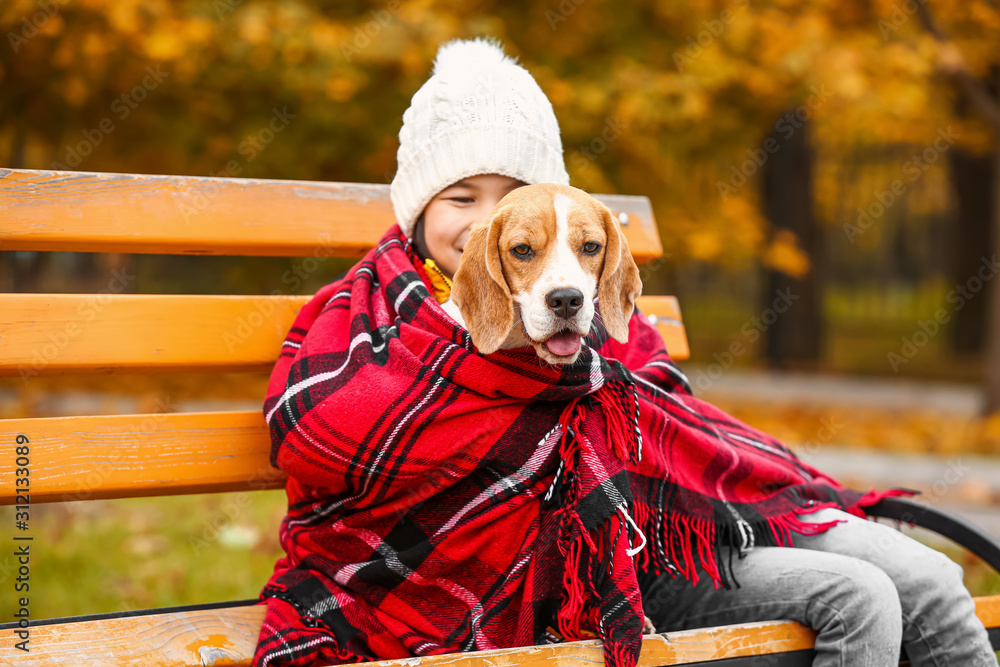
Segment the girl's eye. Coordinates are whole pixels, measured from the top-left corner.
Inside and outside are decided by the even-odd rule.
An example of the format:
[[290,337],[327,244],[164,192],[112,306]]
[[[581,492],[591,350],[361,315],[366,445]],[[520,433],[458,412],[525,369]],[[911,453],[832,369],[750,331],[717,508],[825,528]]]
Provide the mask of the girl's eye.
[[526,244],[521,244],[512,248],[511,251],[516,256],[523,259],[529,258],[533,253],[531,247]]
[[475,200],[471,197],[452,197],[448,200],[463,203],[471,203]]
[[592,242],[587,242],[583,245],[583,249],[585,253],[591,255],[596,254],[598,250],[600,250],[601,246],[599,243],[590,241]]

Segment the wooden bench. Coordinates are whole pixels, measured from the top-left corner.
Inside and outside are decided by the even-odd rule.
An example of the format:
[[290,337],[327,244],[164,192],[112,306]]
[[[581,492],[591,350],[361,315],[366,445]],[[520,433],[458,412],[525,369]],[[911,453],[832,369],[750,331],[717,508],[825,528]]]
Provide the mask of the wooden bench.
[[[310,257],[361,257],[394,221],[386,185],[10,170],[0,169],[0,250],[64,251]],[[92,294],[0,294],[0,375],[26,377],[83,373],[245,372],[270,370],[298,309],[310,298],[279,293],[259,296],[105,295],[91,317],[80,317]],[[260,411],[12,419],[2,421],[4,464],[0,469],[0,502],[6,505],[276,488],[284,486],[284,474],[269,467],[270,436]],[[17,622],[0,625],[0,663],[23,665],[246,665],[253,653],[264,609],[254,599],[208,605],[46,620],[31,619],[27,636]],[[814,632],[794,622],[780,621],[652,635],[645,637],[641,665],[709,664],[750,665],[751,656],[772,655],[768,665],[809,665]],[[399,665],[600,664],[600,642],[582,642],[378,663]],[[662,246],[649,202],[645,197],[598,195],[619,217],[637,262],[644,265],[662,256]],[[649,295],[640,299],[639,309],[654,318],[674,359],[688,358],[688,346],[676,298]],[[973,526],[947,522],[911,503],[886,503],[885,513],[907,521],[940,523],[1000,566],[997,543]],[[977,599],[977,611],[988,628],[1000,628],[1000,596]],[[21,454],[29,464],[30,474],[17,473],[14,464]],[[25,498],[18,498],[18,478],[30,479]],[[30,636],[29,653],[14,647]]]

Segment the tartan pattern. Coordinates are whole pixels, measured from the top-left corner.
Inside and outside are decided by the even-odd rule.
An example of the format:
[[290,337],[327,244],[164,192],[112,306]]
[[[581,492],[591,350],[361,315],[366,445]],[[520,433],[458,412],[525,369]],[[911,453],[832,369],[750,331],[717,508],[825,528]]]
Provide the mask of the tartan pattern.
[[687,380],[670,359],[658,333],[639,312],[630,319],[628,345],[610,339],[597,319],[577,364],[550,368],[529,348],[478,355],[469,336],[440,309],[409,240],[395,227],[343,278],[322,288],[301,310],[287,336],[271,376],[264,408],[272,440],[271,463],[287,471],[288,510],[279,535],[286,553],[260,595],[268,607],[253,662],[256,666],[333,664],[538,644],[553,641],[552,628],[569,641],[595,632],[604,643],[607,665],[634,667],[641,643],[642,602],[635,571],[669,572],[695,581],[706,573],[722,585],[734,585],[719,551],[727,544],[744,551],[760,544],[787,545],[790,531],[820,532],[835,524],[802,523],[797,514],[833,505],[863,516],[860,508],[896,491],[859,495],[802,462],[779,442],[693,397]]

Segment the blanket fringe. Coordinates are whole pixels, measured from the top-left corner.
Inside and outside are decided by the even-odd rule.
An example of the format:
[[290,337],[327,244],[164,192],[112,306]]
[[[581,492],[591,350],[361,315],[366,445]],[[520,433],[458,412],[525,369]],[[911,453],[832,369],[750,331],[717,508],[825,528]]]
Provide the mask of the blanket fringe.
[[[639,526],[650,538],[649,543],[636,560],[637,568],[659,575],[667,573],[683,577],[696,586],[702,572],[712,578],[716,587],[740,586],[732,576],[732,568],[722,561],[722,549],[731,547],[730,556],[739,551],[744,538],[737,523],[720,523],[696,518],[674,512],[658,517],[662,511],[645,503],[636,503],[632,511]],[[756,545],[787,547],[793,546],[792,534],[813,535],[822,533],[843,521],[839,519],[823,522],[804,521],[800,516],[829,508],[836,508],[866,519],[865,508],[887,497],[914,495],[915,492],[904,489],[891,489],[882,491],[871,490],[850,506],[845,507],[835,501],[798,506],[783,514],[752,522],[745,522],[744,530],[749,529]]]
[[561,432],[558,448],[559,465],[548,496],[561,501],[555,512],[559,524],[557,545],[564,564],[562,585],[563,598],[556,613],[556,625],[559,633],[569,641],[581,639],[596,630],[604,645],[606,664],[616,667],[635,667],[638,654],[637,641],[642,618],[635,619],[637,633],[635,638],[618,637],[621,627],[613,629],[602,624],[601,590],[614,574],[615,555],[624,547],[629,557],[643,548],[633,546],[640,541],[644,547],[646,539],[638,525],[628,513],[627,503],[621,505],[595,528],[588,530],[578,511],[581,491],[577,482],[577,471],[580,465],[581,449],[593,447],[582,431],[588,408],[599,407],[605,418],[605,434],[610,451],[621,461],[638,461],[640,447],[637,422],[630,422],[619,390],[605,384],[587,400],[574,399],[565,406],[559,417]]
[[620,382],[610,381],[605,383],[592,395],[594,403],[601,406],[604,417],[607,444],[620,461],[637,463],[641,461],[642,439],[638,424],[638,401],[634,386]]
[[611,650],[612,660],[606,663],[622,667],[635,667],[637,660],[635,655],[626,644],[620,642],[609,645],[605,643],[604,648],[605,652]]
[[[564,564],[562,585],[563,598],[556,614],[556,627],[566,640],[581,639],[588,630],[598,630],[605,645],[607,665],[634,667],[636,649],[626,641],[612,640],[611,629],[599,627],[600,595],[606,577],[613,576],[612,566],[623,539],[627,542],[626,552],[640,569],[659,575],[670,572],[672,576],[682,576],[696,586],[703,574],[711,578],[715,588],[740,586],[733,575],[732,558],[735,552],[741,557],[756,545],[791,547],[793,532],[805,535],[821,534],[844,519],[815,523],[800,517],[833,506],[864,518],[863,508],[887,496],[906,495],[907,490],[869,491],[848,507],[834,501],[818,503],[795,492],[790,494],[791,506],[777,516],[734,519],[723,523],[673,512],[641,502],[623,503],[594,530],[588,530],[578,512],[581,491],[576,483],[582,448],[593,446],[582,431],[588,409],[599,408],[604,418],[604,434],[609,451],[622,462],[639,462],[641,455],[641,437],[628,400],[628,385],[608,381],[586,399],[573,399],[562,410],[558,422],[561,432],[558,446],[559,466],[547,498],[559,499],[556,515],[559,523],[557,545]],[[727,546],[729,559],[722,558]]]
[[594,577],[600,568],[599,548],[575,512],[567,512],[569,526],[568,530],[569,534],[559,539],[559,550],[565,560],[563,583],[564,599],[556,614],[557,628],[564,638],[572,641],[586,638],[585,625],[589,625],[590,630],[596,629],[596,615],[599,610],[597,603],[598,595]]
[[584,608],[587,598],[584,585],[579,575],[582,544],[579,540],[570,542],[566,549],[563,588],[566,598],[557,615],[557,627],[562,636],[575,638],[581,636],[581,622]]
[[553,482],[554,496],[561,502],[555,513],[559,523],[558,548],[564,561],[563,592],[564,599],[557,613],[557,628],[564,638],[575,640],[582,638],[582,624],[587,603],[592,600],[593,584],[580,573],[590,571],[589,563],[580,563],[584,556],[584,547],[589,547],[586,554],[589,560],[595,550],[595,546],[576,511],[579,500],[579,491],[574,483],[580,456],[578,441],[581,436],[580,425],[585,413],[585,405],[578,398],[569,402],[562,411],[559,418],[561,433],[558,449],[560,464],[559,472]]

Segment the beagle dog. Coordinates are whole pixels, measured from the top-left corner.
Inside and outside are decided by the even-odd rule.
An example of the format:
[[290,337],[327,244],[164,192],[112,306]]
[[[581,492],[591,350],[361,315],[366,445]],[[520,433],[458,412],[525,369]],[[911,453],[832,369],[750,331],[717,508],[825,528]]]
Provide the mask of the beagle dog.
[[571,364],[579,357],[583,337],[588,335],[596,313],[595,302],[600,304],[599,314],[609,335],[620,343],[628,342],[628,323],[641,290],[639,272],[617,220],[606,206],[576,187],[546,183],[519,187],[505,196],[486,219],[471,229],[454,281],[450,298],[441,307],[467,329],[480,353],[531,345],[540,358],[551,364]]
[[[642,287],[639,272],[618,222],[606,206],[578,188],[555,184],[538,184],[519,187],[505,196],[487,218],[471,230],[452,284],[451,297],[441,305],[445,311],[468,330],[474,344],[481,353],[532,345],[539,357],[552,364],[570,364],[577,360],[596,313],[595,302],[600,303],[600,315],[610,336],[622,343],[628,342],[628,323]],[[643,617],[643,635],[657,632],[650,618]]]

